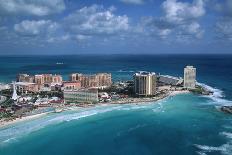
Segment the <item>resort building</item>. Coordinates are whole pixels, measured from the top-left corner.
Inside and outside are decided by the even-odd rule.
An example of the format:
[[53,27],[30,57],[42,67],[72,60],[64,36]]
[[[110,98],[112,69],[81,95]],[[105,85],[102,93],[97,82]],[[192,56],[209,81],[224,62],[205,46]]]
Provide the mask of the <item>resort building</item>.
[[77,90],[64,90],[64,102],[67,103],[97,103],[98,101],[98,90],[96,89],[81,89]]
[[63,88],[66,90],[74,90],[82,88],[81,87],[81,82],[79,81],[66,81],[64,82],[63,83]]
[[97,76],[96,77],[98,82],[98,87],[106,87],[111,86],[112,82],[111,74],[105,73],[99,73],[95,75]]
[[31,76],[27,74],[18,74],[17,78],[17,82],[26,82],[33,83],[34,81],[34,76]]
[[146,72],[142,71],[138,73],[135,73],[134,78],[134,90],[136,95],[143,96],[151,96],[156,94],[156,74],[151,72]]
[[175,86],[179,85],[183,83],[183,79],[181,78],[171,76],[167,75],[159,75],[157,79],[158,79],[158,81],[162,86],[162,84],[166,85],[170,85]]
[[112,84],[111,75],[112,74],[104,73],[100,73],[91,75],[87,75],[79,73],[74,73],[70,75],[70,81],[79,81],[81,82],[81,86],[82,88],[97,87],[97,88],[104,87],[108,87]]
[[15,85],[17,91],[23,93],[34,92],[38,92],[39,90],[39,88],[37,84],[36,83],[22,82],[16,82]]
[[52,76],[52,83],[62,83],[63,80],[61,75],[56,75],[56,74]]
[[184,69],[184,88],[190,89],[194,89],[196,85],[196,68],[195,68],[192,66],[186,66]]
[[35,83],[39,85],[43,85],[45,82],[44,76],[42,75],[35,75]]
[[56,75],[48,74],[42,74],[40,75],[35,75],[35,83],[40,84],[45,84],[58,83],[62,83],[62,77],[63,76],[59,75],[54,74]]

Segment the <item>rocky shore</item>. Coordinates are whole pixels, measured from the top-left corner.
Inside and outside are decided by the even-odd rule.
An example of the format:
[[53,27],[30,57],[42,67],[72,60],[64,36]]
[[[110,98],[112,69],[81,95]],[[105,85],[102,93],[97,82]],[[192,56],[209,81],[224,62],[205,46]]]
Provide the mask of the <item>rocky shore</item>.
[[232,106],[223,106],[219,108],[221,109],[220,110],[223,112],[230,114],[232,114]]

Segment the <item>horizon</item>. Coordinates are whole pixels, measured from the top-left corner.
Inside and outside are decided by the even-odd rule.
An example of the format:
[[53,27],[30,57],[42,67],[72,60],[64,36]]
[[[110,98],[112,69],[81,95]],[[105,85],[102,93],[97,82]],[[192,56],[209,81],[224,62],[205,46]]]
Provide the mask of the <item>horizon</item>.
[[103,56],[101,55],[108,56],[141,56],[139,55],[146,56],[169,56],[171,55],[176,56],[174,55],[178,56],[183,55],[181,56],[198,55],[206,56],[223,55],[232,55],[232,53],[142,53],[144,54],[136,53],[113,53],[109,54],[99,53],[87,53],[83,54],[0,54],[0,57],[5,57],[3,56],[9,57],[13,56],[11,57],[19,56],[17,57],[32,56]]

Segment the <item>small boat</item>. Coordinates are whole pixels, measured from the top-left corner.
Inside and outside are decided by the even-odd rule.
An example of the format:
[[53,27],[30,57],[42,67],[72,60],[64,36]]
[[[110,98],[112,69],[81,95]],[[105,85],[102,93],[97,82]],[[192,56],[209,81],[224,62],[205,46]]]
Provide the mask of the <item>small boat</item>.
[[61,62],[58,62],[55,64],[59,65],[63,65],[65,63]]

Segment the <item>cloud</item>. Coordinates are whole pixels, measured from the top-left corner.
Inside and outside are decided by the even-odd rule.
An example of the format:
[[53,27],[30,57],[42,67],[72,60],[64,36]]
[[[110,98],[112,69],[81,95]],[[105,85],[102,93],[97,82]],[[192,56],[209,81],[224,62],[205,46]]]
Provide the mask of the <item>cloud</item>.
[[179,38],[201,38],[204,32],[198,22],[198,19],[203,16],[204,16],[205,12],[204,5],[204,1],[202,0],[195,0],[191,3],[185,2],[180,2],[176,0],[167,0],[162,3],[161,7],[163,11],[163,15],[160,17],[150,17],[144,18],[143,17],[142,22],[148,32],[154,35],[158,36],[163,39],[168,38],[169,34],[175,36]]
[[230,0],[221,0],[216,2],[215,7],[219,14],[219,16],[215,25],[214,25],[216,38],[220,40],[221,41],[232,41],[232,1]]
[[223,18],[217,22],[215,28],[216,26],[216,32],[217,38],[224,40],[232,41],[232,18],[228,17],[227,18]]
[[65,30],[76,35],[96,36],[103,35],[114,35],[119,34],[128,30],[129,28],[129,20],[127,16],[125,15],[122,16],[116,15],[114,13],[115,8],[113,7],[106,9],[102,6],[97,5],[93,5],[89,7],[84,7],[67,16],[64,20],[64,26]]
[[223,16],[232,16],[232,1],[230,0],[221,0],[217,2],[216,2],[215,6],[216,10],[223,14]]
[[55,22],[50,21],[52,20],[37,20],[39,21],[33,20],[25,20],[20,23],[14,25],[14,28],[15,32],[19,34],[19,35],[28,36],[46,35],[48,35],[54,32],[58,29],[59,25]]
[[144,4],[144,0],[119,0],[122,2],[130,4],[136,4],[137,5]]
[[58,13],[64,10],[65,8],[65,4],[63,0],[0,0],[0,16],[1,14],[6,15],[17,15],[19,14],[24,15],[28,15],[43,16],[51,14]]
[[176,1],[178,0],[167,0],[163,2],[162,6],[163,12],[164,10],[166,20],[170,22],[179,23],[185,22],[189,20],[193,20],[198,18],[204,15],[205,13],[204,5],[204,1],[202,0],[194,0],[193,3],[181,2]]

